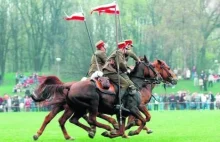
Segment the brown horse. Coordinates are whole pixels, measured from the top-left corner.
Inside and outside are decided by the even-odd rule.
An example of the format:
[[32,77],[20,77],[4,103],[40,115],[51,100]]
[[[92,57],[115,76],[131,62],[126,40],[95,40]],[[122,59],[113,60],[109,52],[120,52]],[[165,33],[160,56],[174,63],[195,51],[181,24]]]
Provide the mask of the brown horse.
[[[70,137],[66,130],[65,126],[64,126],[67,119],[70,118],[73,113],[73,112],[66,103],[66,98],[63,91],[57,91],[56,94],[52,100],[51,98],[51,101],[49,105],[52,105],[52,108],[48,115],[45,118],[40,128],[37,132],[33,137],[34,140],[37,140],[42,134],[47,125],[48,124],[49,124],[52,119],[60,112],[64,110],[64,112],[62,116],[60,117],[59,122],[61,129],[66,140],[70,140],[74,139]],[[41,90],[45,88],[45,86],[50,85],[55,85],[53,84],[59,85],[63,85],[67,87],[69,87],[76,82],[71,82],[65,83],[61,82],[56,76],[44,76],[46,77],[41,77],[42,82],[34,92],[39,92]],[[45,101],[45,98],[41,96],[40,97],[36,95],[33,93],[31,96],[34,101],[36,102],[40,102]]]
[[[99,110],[100,113],[104,113],[112,115],[112,114],[116,114],[118,120],[119,122],[119,117],[118,113],[119,112],[114,109],[114,105],[116,104],[117,100],[117,96],[113,95],[104,94],[98,91],[96,87],[93,82],[92,82],[88,80],[84,81],[81,81],[73,84],[71,87],[67,97],[67,102],[68,104],[75,113],[74,114],[69,121],[84,129],[89,132],[89,133],[91,137],[91,133],[95,135],[95,131],[94,126],[97,126],[105,129],[110,131],[113,130],[110,126],[103,124],[100,123],[95,120]],[[144,126],[146,122],[144,118],[142,116],[139,111],[140,96],[138,95],[127,95],[127,102],[129,102],[125,104],[125,107],[129,109],[132,115],[141,120],[142,124],[138,129],[137,131],[141,131]],[[142,80],[142,81],[138,82],[138,84],[142,83],[149,77],[155,77],[155,72],[152,72],[152,68],[149,70],[149,66],[147,62],[142,62],[138,64],[137,63],[135,69],[132,73],[133,76]],[[120,130],[116,130],[114,133],[108,134],[107,135],[112,138],[115,137],[124,135],[124,127],[125,117],[129,115],[125,113],[122,113],[124,117],[122,119],[122,125],[120,125]],[[88,122],[92,126],[91,128],[84,125],[79,122],[79,118],[83,117],[87,112],[88,110],[89,114]],[[46,94],[50,96],[57,94],[51,93],[51,88],[55,88],[58,86],[47,86],[47,89],[44,88],[40,93],[38,91],[38,95],[41,94]],[[150,72],[152,74],[146,73],[150,71]],[[48,96],[43,96],[47,98],[48,98]]]
[[[164,83],[170,83],[174,85],[177,84],[177,78],[176,76],[170,68],[164,61],[160,60],[156,60],[152,63],[151,64],[160,75],[162,78]],[[155,84],[151,82],[151,83],[145,85],[145,89],[144,87],[141,91],[141,99],[140,110],[145,114],[147,123],[149,120],[150,122],[151,116],[149,112],[146,107],[146,105],[150,100],[152,96],[152,90],[154,89],[155,85]],[[141,124],[140,120],[136,119],[132,116],[129,116],[128,123],[126,127],[127,130],[133,126],[140,126]],[[148,131],[146,132],[148,133],[150,133],[153,132],[146,127],[143,128]],[[134,80],[133,80],[134,82],[136,81]],[[131,78],[132,80],[132,77]]]

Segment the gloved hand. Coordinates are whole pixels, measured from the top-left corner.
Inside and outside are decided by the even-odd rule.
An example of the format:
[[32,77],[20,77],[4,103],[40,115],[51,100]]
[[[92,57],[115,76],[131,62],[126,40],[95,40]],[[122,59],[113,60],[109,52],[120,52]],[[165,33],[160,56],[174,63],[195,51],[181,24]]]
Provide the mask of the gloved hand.
[[129,69],[127,69],[127,74],[130,74],[131,70]]

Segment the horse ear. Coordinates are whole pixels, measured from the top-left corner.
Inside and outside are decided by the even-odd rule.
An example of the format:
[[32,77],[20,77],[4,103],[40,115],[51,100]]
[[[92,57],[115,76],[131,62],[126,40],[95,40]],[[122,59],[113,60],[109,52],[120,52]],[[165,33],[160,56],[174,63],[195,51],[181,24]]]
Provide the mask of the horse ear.
[[158,58],[157,61],[159,64],[163,64],[162,63]]
[[149,63],[149,62],[146,56],[144,54],[144,59],[145,63]]

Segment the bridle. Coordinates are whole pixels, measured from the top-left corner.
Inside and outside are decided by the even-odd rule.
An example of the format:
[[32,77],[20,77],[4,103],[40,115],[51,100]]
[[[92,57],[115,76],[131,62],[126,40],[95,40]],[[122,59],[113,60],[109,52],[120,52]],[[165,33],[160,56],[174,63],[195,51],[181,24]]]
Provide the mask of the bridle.
[[147,68],[149,73],[150,73],[150,69],[154,74],[154,78],[148,77],[147,78],[144,71],[144,77],[140,76],[131,75],[130,77],[137,78],[142,80],[148,84],[160,84],[160,80],[158,76],[159,76],[159,73],[156,71],[155,70],[152,64],[143,62],[138,63],[140,64],[141,63]]
[[[163,63],[160,67],[162,71],[161,74],[163,74],[164,70],[167,74],[169,79],[170,78],[172,81],[172,77],[173,78],[171,73],[169,72],[167,68],[166,69]],[[163,79],[163,82],[167,84],[167,81]],[[163,77],[162,76],[162,78],[163,78]]]

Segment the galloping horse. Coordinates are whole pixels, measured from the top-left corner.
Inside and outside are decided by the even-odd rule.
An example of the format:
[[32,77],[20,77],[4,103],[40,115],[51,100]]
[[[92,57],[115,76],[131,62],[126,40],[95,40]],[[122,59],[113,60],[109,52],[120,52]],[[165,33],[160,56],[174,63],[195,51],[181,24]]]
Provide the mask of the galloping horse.
[[[122,125],[120,125],[120,129],[115,131],[112,131],[113,130],[110,126],[97,122],[96,119],[98,112],[113,115],[111,114],[116,114],[118,120],[119,122],[119,117],[118,113],[119,112],[114,109],[114,104],[116,104],[117,100],[117,96],[113,95],[105,94],[98,91],[94,83],[89,80],[85,80],[87,81],[82,81],[75,83],[71,86],[67,96],[67,102],[69,106],[70,106],[74,113],[74,114],[69,121],[73,123],[89,132],[90,135],[93,134],[95,135],[95,130],[93,126],[97,126],[105,129],[113,132],[107,135],[112,138],[115,137],[124,135],[124,129],[125,117],[129,115],[125,113],[122,113],[124,117],[122,119]],[[129,95],[125,97],[127,97],[127,102],[129,102],[125,104],[125,107],[130,110],[131,114],[140,120],[141,120],[142,124],[138,129],[138,131],[141,131],[144,126],[146,122],[139,111],[140,97],[139,95]],[[153,75],[155,78],[155,72],[152,72],[152,67],[149,71],[149,67],[147,62],[141,62],[138,64],[136,64],[135,69],[132,74],[137,77],[139,77],[143,80],[148,79],[148,77],[152,77]],[[44,91],[37,92],[36,91],[37,95],[44,94],[43,96],[47,98],[51,97],[51,96],[56,95],[55,93],[51,93],[51,89],[54,87],[55,88],[62,87],[64,86],[54,86],[50,85],[52,86],[47,86],[42,90]],[[88,110],[89,114],[88,123],[92,126],[91,128],[84,125],[79,122],[79,118],[83,117],[83,115],[87,113]],[[150,74],[146,73],[150,71]],[[45,95],[49,95],[49,96],[45,96]]]
[[[160,75],[162,78],[164,83],[170,83],[174,85],[177,84],[177,78],[176,76],[170,68],[164,61],[160,60],[156,60],[152,63],[151,64]],[[147,123],[149,120],[150,122],[151,116],[146,107],[146,105],[150,100],[152,96],[152,90],[154,89],[155,85],[155,83],[151,82],[147,84],[146,84],[144,89],[141,90],[141,99],[140,110],[145,114]],[[139,126],[141,122],[138,120],[137,119],[135,120],[133,116],[129,116],[128,123],[126,127],[127,130],[133,126]],[[132,79],[134,77],[130,76],[130,78],[131,78],[133,82],[138,82],[134,79]],[[148,131],[147,132],[147,133],[151,132],[145,127],[143,128]]]
[[[34,140],[37,140],[42,134],[47,125],[48,124],[49,124],[52,119],[60,112],[64,110],[65,110],[63,114],[59,120],[59,123],[64,136],[66,140],[70,140],[74,139],[70,137],[66,130],[65,126],[64,126],[66,121],[73,113],[73,112],[66,103],[66,98],[63,94],[65,93],[62,91],[57,91],[49,105],[51,105],[53,106],[51,110],[47,116],[46,116],[42,125],[35,135],[33,137]],[[76,82],[71,82],[65,83],[61,82],[56,76],[44,76],[46,77],[41,77],[42,81],[38,88],[33,92],[39,92],[38,90],[41,90],[45,88],[45,86],[50,85],[63,85],[67,87],[69,87]],[[45,100],[46,99],[42,96],[38,96],[33,93],[31,96],[34,101],[36,102],[40,102]]]

